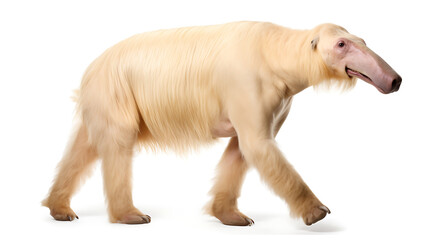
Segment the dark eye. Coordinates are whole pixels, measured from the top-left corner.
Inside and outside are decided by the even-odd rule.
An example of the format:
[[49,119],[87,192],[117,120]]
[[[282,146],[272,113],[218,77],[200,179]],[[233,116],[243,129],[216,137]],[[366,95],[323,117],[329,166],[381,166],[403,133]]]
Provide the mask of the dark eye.
[[339,48],[340,47],[341,48],[345,46],[345,42],[341,41],[338,43]]

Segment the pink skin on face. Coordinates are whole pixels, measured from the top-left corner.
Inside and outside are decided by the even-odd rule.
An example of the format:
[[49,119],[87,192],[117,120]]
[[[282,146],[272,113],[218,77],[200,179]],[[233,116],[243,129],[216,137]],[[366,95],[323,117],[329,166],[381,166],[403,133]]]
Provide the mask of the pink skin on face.
[[402,79],[385,61],[366,46],[363,40],[357,40],[355,41],[344,38],[338,39],[334,48],[333,60],[337,62],[338,66],[344,66],[344,70],[349,77],[356,77],[363,80],[377,88],[381,93],[388,94],[399,90]]

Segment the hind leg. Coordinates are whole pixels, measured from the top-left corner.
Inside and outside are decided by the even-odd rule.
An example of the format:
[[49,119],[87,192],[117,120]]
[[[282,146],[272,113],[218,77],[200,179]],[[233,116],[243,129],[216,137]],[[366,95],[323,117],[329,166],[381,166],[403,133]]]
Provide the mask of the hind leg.
[[248,167],[239,149],[237,137],[232,137],[228,146],[224,153],[218,166],[218,173],[215,184],[211,191],[213,198],[212,202],[208,206],[209,213],[219,219],[222,223],[228,225],[245,226],[254,224],[253,220],[240,212],[237,207],[237,199],[240,195],[240,191],[244,178],[245,174],[247,171]]
[[98,150],[102,159],[102,167],[105,192],[108,205],[108,209],[110,221],[114,223],[140,224],[145,223],[149,223],[151,219],[148,215],[142,214],[138,209],[134,207],[132,197],[132,163],[133,149],[137,136],[136,131],[110,126],[102,133],[103,137],[98,146]]
[[53,185],[47,198],[41,203],[50,209],[50,213],[56,220],[65,221],[70,221],[78,217],[70,207],[70,201],[72,196],[76,191],[82,181],[88,174],[91,167],[97,158],[97,155],[95,149],[91,147],[88,141],[88,135],[85,127],[81,126],[76,135],[74,141],[70,143],[72,144],[66,152],[58,167],[58,172]]

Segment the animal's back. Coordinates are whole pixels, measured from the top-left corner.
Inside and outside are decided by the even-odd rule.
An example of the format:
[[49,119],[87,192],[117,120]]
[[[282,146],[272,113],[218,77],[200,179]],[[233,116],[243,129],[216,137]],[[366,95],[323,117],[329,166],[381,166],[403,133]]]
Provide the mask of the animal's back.
[[103,91],[107,95],[103,99],[115,98],[112,102],[103,104],[117,105],[131,124],[137,124],[140,130],[140,138],[144,146],[157,147],[161,146],[183,151],[202,143],[207,143],[213,141],[212,130],[213,125],[217,120],[222,110],[221,95],[226,79],[221,79],[219,72],[225,71],[225,64],[242,41],[249,34],[257,34],[257,29],[262,23],[248,22],[240,22],[221,25],[163,30],[136,35],[119,43],[106,51],[90,66],[82,84],[82,89],[91,82],[96,82],[98,92]]

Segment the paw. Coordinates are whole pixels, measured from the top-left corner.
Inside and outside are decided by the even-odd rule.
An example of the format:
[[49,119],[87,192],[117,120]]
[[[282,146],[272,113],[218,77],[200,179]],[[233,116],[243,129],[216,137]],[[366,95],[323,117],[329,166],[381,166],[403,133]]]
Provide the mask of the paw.
[[237,226],[250,226],[254,224],[254,221],[250,218],[238,211],[234,211],[230,212],[219,214],[216,216],[222,223],[226,225]]
[[144,224],[149,223],[151,222],[151,218],[149,215],[141,214],[128,214],[124,216],[119,220],[118,219],[118,223],[129,224]]
[[321,206],[313,207],[308,213],[303,216],[303,221],[304,219],[305,224],[309,226],[319,221],[325,217],[326,215],[331,213],[329,209],[325,206],[323,205]]
[[62,207],[60,208],[52,208],[50,211],[51,216],[56,220],[61,221],[72,221],[75,219],[79,219],[79,218],[74,212],[71,208],[67,207]]

